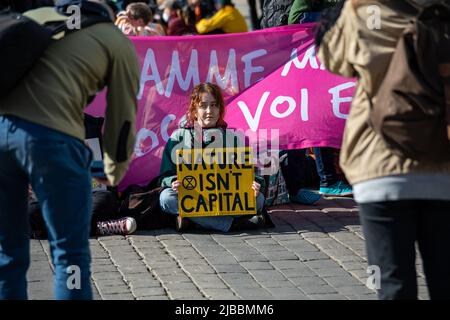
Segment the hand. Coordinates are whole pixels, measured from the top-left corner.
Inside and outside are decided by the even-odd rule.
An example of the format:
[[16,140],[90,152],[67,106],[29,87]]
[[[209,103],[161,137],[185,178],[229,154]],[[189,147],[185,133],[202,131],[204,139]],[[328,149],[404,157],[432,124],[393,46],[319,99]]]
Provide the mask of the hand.
[[172,190],[176,192],[178,192],[178,189],[181,184],[182,183],[178,180],[174,181],[172,183]]
[[94,177],[93,179],[99,184],[107,186],[111,186],[110,181],[109,183],[108,179],[104,178]]
[[253,181],[252,185],[252,189],[256,192],[255,193],[256,198],[259,194],[260,192],[260,189],[261,185],[255,181]]

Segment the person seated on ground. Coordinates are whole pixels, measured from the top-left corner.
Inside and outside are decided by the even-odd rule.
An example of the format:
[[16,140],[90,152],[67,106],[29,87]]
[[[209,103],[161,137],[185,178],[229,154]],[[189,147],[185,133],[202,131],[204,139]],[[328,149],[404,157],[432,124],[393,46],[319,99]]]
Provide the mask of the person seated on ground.
[[125,34],[129,36],[164,36],[165,34],[164,29],[158,24],[152,22],[153,14],[149,6],[145,3],[141,2],[132,3],[127,6],[126,11],[123,11],[118,14],[115,24]]
[[248,28],[245,20],[241,13],[234,6],[231,0],[218,0],[217,5],[218,11],[210,18],[204,18],[197,22],[196,27],[198,34],[223,33],[238,33],[247,32]]
[[188,0],[187,2],[187,6],[188,10],[192,12],[195,17],[195,23],[200,21],[201,19],[205,18],[209,18],[213,16],[216,12],[215,1],[213,0]]
[[[119,205],[117,195],[114,190],[106,190],[106,188],[100,188],[97,190],[93,190],[92,196],[92,200],[90,236],[123,235],[127,235],[132,233],[136,230],[137,226],[136,220],[131,217],[119,217]],[[31,238],[38,239],[42,239],[47,238],[48,234],[42,214],[40,205],[30,185],[29,187],[28,192],[28,211],[30,224]]]
[[167,0],[164,5],[165,6],[163,16],[163,18],[168,25],[167,30],[167,35],[172,36],[190,35],[195,34],[196,31],[194,27],[187,24],[184,18],[182,8],[177,0]]
[[[226,129],[227,125],[224,120],[225,106],[221,91],[218,86],[208,83],[203,83],[196,86],[191,94],[185,120],[180,123],[180,128],[172,134],[164,149],[160,172],[160,184],[164,189],[160,195],[160,204],[162,211],[171,214],[178,215],[178,189],[181,183],[177,179],[176,165],[172,160],[172,154],[181,149],[191,149],[195,139],[204,149],[215,140],[216,136],[221,135],[224,147],[228,146],[237,147],[239,143],[239,137]],[[252,188],[255,192],[258,215],[250,216],[227,216],[182,218],[178,216],[176,229],[181,230],[185,228],[185,224],[191,221],[204,228],[226,232],[231,229],[237,229],[264,226],[266,221],[262,212],[265,199],[263,193],[264,179],[255,175],[255,180],[252,184]]]

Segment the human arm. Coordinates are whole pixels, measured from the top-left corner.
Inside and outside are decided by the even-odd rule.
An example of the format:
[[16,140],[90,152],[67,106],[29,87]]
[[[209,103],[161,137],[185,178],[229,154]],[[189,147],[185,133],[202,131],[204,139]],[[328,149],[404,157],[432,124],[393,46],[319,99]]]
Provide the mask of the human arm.
[[105,173],[109,183],[113,186],[117,185],[126,173],[134,146],[135,136],[135,124],[137,105],[136,97],[139,87],[139,65],[135,49],[131,41],[119,32],[115,43],[109,47],[109,70],[106,81],[107,91],[107,106],[105,118],[104,135],[104,161]]

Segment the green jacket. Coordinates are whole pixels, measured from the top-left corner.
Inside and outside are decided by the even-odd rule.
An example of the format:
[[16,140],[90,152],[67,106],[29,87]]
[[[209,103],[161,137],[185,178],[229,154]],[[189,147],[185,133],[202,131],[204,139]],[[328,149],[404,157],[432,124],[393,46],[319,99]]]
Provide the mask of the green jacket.
[[[106,101],[107,105],[103,139],[103,156],[107,178],[112,185],[117,185],[125,174],[133,151],[135,136],[135,122],[137,106],[136,96],[138,92],[140,70],[136,51],[131,41],[112,23],[99,23],[85,29],[75,32],[51,44],[17,87],[7,97],[0,99],[0,115],[12,115],[63,133],[81,140],[85,140],[84,111],[90,98],[107,86]],[[40,23],[44,21],[35,20]]]
[[[174,159],[171,157],[176,155],[176,150],[195,147],[194,142],[195,133],[194,129],[189,127],[185,123],[181,123],[179,128],[172,134],[164,149],[161,165],[159,183],[163,187],[170,188],[173,181],[177,179],[176,165]],[[212,136],[223,135],[223,147],[227,147],[227,141],[233,141],[231,145],[234,147],[241,146],[240,141],[240,137],[229,130],[226,130],[222,128],[213,128],[209,129],[203,129],[203,138],[202,147],[205,148],[213,142]],[[255,175],[255,181],[261,185],[260,192],[264,194],[265,181],[262,177]]]
[[294,0],[289,15],[288,24],[294,24],[298,23],[301,14],[310,13],[318,13],[324,10],[337,4],[338,0]]

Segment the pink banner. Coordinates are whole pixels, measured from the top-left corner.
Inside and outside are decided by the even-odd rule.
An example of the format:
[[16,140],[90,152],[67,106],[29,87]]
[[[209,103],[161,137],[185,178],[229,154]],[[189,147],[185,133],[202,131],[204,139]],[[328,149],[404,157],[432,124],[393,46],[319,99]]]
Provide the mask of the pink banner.
[[[162,152],[170,135],[178,126],[179,121],[186,111],[189,94],[196,84],[206,81],[216,83],[222,88],[226,102],[226,120],[231,128],[244,130],[252,141],[263,140],[267,146],[259,147],[260,150],[275,148],[288,149],[318,146],[340,147],[343,130],[353,94],[355,82],[328,73],[315,56],[315,49],[313,45],[313,24],[305,24],[230,35],[167,37],[131,37],[139,56],[141,68],[140,91],[138,95],[138,111],[136,127],[137,137],[132,163],[121,185],[121,189],[131,184],[145,184],[158,175]],[[99,116],[104,114],[105,104],[104,95],[100,94],[86,111],[91,114]]]

